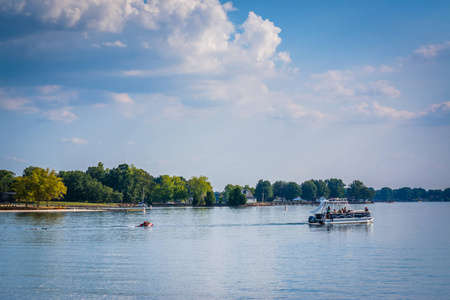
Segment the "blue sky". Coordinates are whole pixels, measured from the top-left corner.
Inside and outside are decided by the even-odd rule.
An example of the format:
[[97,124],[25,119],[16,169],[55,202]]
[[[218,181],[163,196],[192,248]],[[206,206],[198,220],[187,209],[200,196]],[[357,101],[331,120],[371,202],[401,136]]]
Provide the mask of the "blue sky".
[[422,187],[428,189],[450,187],[450,21],[450,1],[206,1],[194,0],[140,1],[136,0],[108,1],[81,0],[19,1],[0,0],[0,168],[10,170],[19,175],[30,165],[63,170],[85,170],[101,161],[109,168],[125,163],[132,164],[154,175],[208,176],[215,190],[221,191],[226,184],[255,185],[259,179],[295,181],[299,183],[311,179],[341,178],[348,184],[357,179],[374,188]]

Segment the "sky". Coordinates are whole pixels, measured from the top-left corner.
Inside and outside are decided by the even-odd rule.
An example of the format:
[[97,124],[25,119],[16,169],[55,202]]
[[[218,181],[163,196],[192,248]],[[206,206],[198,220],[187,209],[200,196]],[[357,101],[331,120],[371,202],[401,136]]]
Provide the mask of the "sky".
[[57,171],[83,170],[102,162],[109,169],[125,163],[144,169],[152,175],[207,176],[216,191],[222,191],[226,184],[255,185],[258,180],[303,182],[310,179],[340,178],[347,184],[359,179],[369,187],[444,189],[450,186],[450,2],[429,0],[401,1],[382,0],[302,1],[131,0],[0,0],[0,169],[12,170],[18,177],[27,166],[49,167]]

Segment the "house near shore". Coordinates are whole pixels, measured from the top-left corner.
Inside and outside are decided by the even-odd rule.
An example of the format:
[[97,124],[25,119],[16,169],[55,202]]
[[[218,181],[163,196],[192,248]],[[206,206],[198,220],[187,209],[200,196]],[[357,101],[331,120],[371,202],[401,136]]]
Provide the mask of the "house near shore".
[[246,203],[257,203],[257,198],[253,196],[253,195],[250,190],[246,189],[243,189],[242,192],[246,197],[247,200]]

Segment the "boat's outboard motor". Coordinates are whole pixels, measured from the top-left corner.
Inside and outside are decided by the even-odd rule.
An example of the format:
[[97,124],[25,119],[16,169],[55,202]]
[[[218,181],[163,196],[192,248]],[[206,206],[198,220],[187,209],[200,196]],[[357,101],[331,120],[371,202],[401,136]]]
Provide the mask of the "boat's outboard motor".
[[308,221],[310,223],[316,223],[316,218],[313,216],[309,216]]

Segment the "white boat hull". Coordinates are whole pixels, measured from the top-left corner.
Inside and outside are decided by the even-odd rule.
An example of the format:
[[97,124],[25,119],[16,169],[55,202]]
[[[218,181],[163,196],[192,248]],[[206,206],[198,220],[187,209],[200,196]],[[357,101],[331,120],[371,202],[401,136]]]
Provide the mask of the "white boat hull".
[[332,219],[334,220],[329,219],[325,220],[325,224],[329,225],[348,224],[367,224],[372,222],[373,221],[373,217],[371,218],[360,218],[348,219],[350,218],[344,219]]

